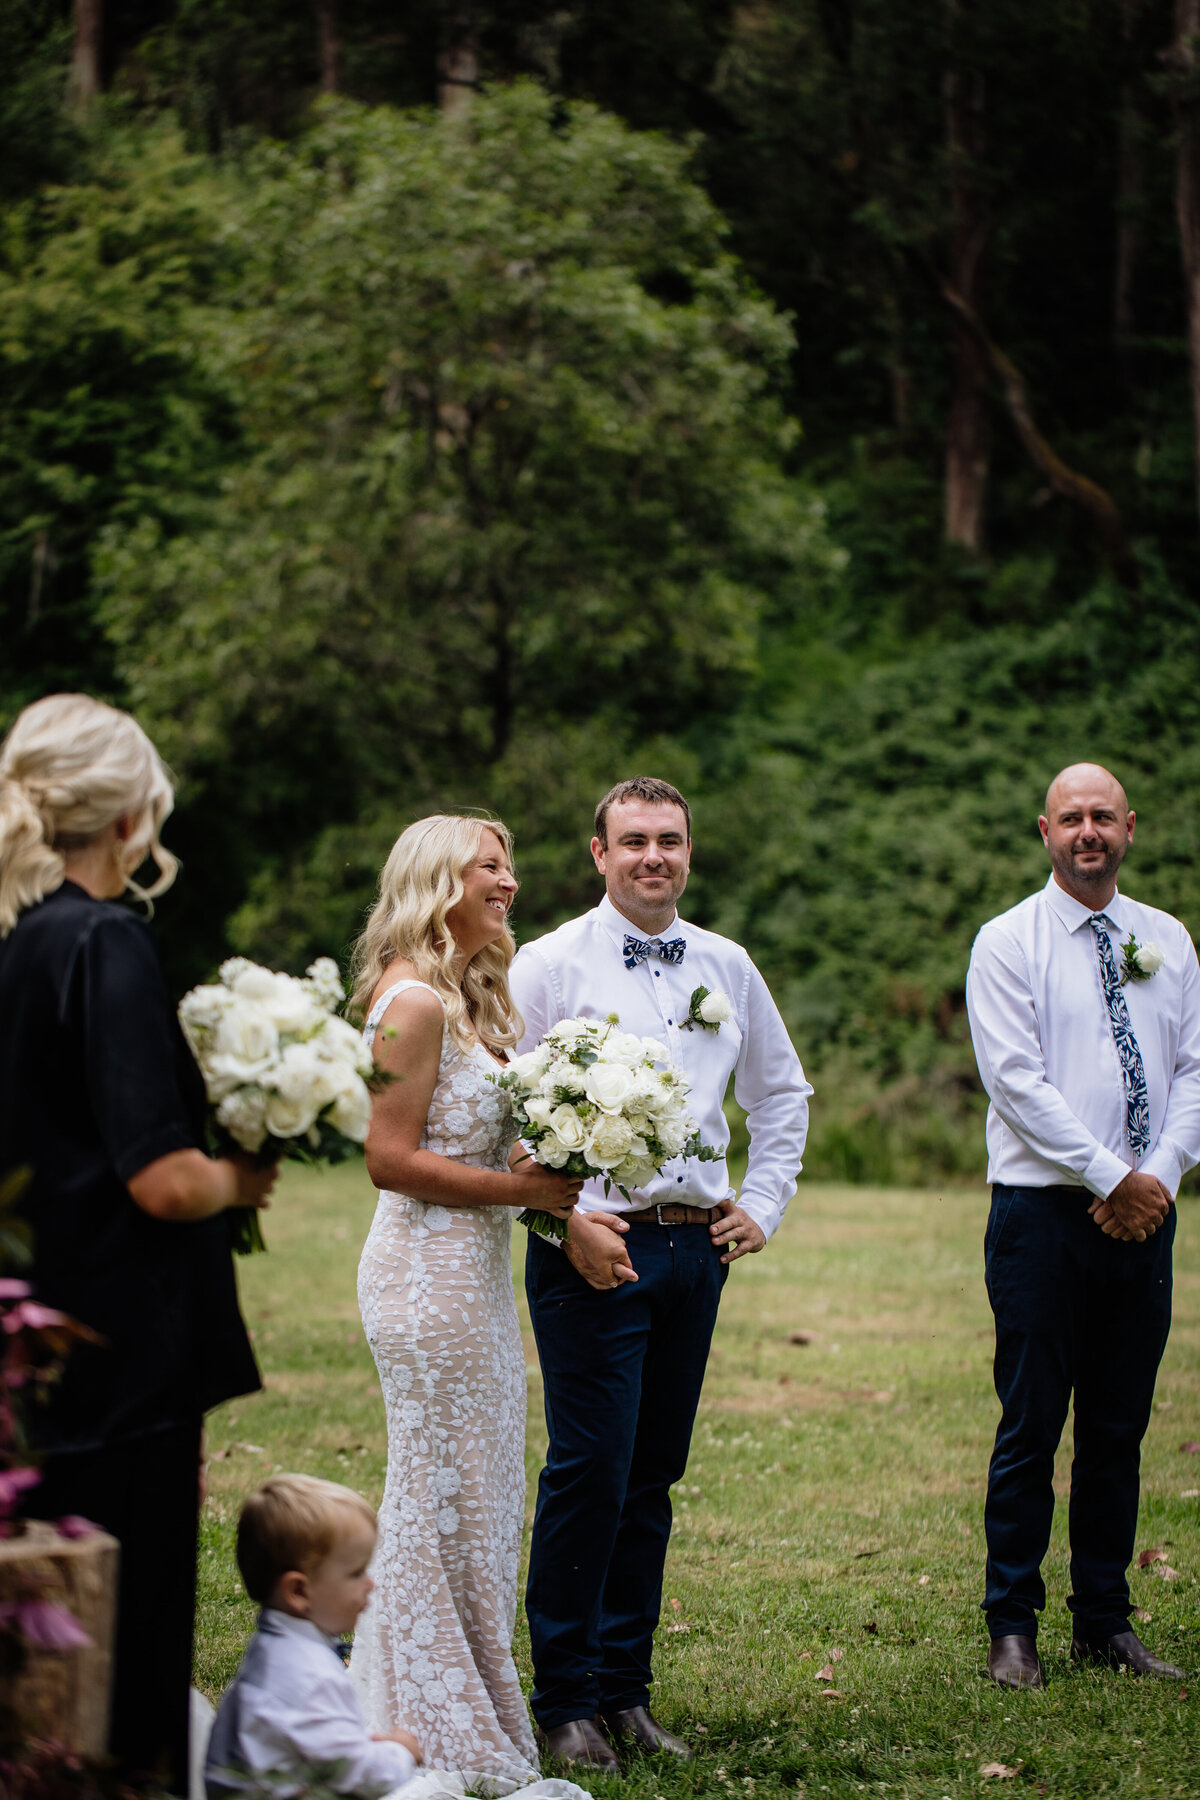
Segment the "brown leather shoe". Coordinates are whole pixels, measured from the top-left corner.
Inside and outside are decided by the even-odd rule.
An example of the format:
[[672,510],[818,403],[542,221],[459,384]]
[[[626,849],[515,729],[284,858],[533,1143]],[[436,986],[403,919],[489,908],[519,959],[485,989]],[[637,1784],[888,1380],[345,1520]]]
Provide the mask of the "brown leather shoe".
[[682,1740],[665,1730],[653,1717],[647,1707],[639,1706],[628,1710],[601,1714],[602,1721],[614,1742],[652,1754],[666,1752],[682,1760],[691,1760],[693,1752]]
[[537,1738],[544,1756],[569,1766],[589,1767],[608,1773],[620,1773],[620,1766],[617,1756],[599,1728],[595,1718],[580,1718],[543,1731],[539,1728]]
[[1133,1674],[1154,1676],[1161,1679],[1176,1680],[1186,1679],[1186,1671],[1153,1655],[1131,1629],[1097,1642],[1073,1637],[1070,1649],[1071,1659],[1101,1664],[1116,1669],[1124,1669]]
[[1006,1635],[991,1639],[987,1659],[987,1673],[989,1678],[1003,1687],[1014,1689],[1045,1687],[1045,1679],[1037,1652],[1035,1638],[1023,1635]]

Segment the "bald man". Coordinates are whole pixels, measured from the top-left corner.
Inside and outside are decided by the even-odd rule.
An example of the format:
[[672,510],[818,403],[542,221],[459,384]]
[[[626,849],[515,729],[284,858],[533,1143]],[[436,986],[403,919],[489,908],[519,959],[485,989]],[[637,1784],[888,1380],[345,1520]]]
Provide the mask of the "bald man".
[[1174,1199],[1182,1175],[1200,1161],[1200,971],[1189,935],[1179,920],[1118,893],[1116,875],[1134,837],[1135,818],[1119,780],[1097,764],[1065,768],[1051,784],[1039,825],[1052,867],[1046,887],[981,928],[966,983],[974,1050],[989,1101],[987,1136],[992,1203],[985,1239],[986,1279],[996,1327],[995,1384],[1003,1408],[990,1466],[986,1507],[988,1674],[1003,1687],[1041,1687],[1046,1679],[1037,1652],[1037,1617],[1047,1599],[1040,1571],[1052,1528],[1054,1458],[1074,1391],[1074,1445],[1069,1514],[1074,1658],[1176,1680],[1184,1671],[1152,1655],[1129,1627],[1130,1597],[1126,1574],[1134,1549],[1139,1497],[1139,1458],[1170,1323]]

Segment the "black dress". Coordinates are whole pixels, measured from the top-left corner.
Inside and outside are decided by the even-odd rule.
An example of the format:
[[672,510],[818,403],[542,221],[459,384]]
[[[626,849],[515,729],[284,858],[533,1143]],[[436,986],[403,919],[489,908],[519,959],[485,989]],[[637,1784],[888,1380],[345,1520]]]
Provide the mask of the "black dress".
[[30,1422],[44,1460],[42,1485],[30,1497],[44,1517],[78,1512],[111,1530],[122,1544],[112,1749],[130,1767],[160,1769],[176,1792],[186,1791],[186,1720],[194,1607],[198,1445],[201,1416],[208,1407],[261,1385],[238,1306],[226,1216],[186,1224],[155,1220],[136,1206],[125,1183],[147,1165],[176,1150],[204,1147],[203,1081],[181,1033],[147,926],[119,905],[97,900],[70,881],[24,913],[0,947],[0,1172],[26,1165],[33,1175],[22,1205],[35,1235],[32,1278],[37,1296],[89,1325],[102,1341],[76,1345],[50,1401]]

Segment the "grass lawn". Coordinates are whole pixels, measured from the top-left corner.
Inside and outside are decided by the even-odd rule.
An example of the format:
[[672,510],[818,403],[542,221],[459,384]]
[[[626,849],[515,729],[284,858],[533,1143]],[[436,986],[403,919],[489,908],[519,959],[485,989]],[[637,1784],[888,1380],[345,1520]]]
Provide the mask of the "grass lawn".
[[[1065,1504],[1060,1507],[1045,1577],[1051,1594],[1040,1641],[1052,1685],[1043,1694],[1005,1694],[983,1680],[982,1500],[997,1407],[990,1383],[991,1324],[982,1282],[983,1189],[932,1193],[807,1185],[766,1253],[735,1266],[726,1289],[689,1469],[679,1488],[656,1661],[655,1712],[701,1751],[688,1767],[636,1761],[626,1777],[588,1780],[596,1795],[651,1800],[691,1796],[957,1796],[963,1794],[1158,1796],[1200,1794],[1199,1458],[1179,1446],[1200,1437],[1200,1206],[1185,1200],[1177,1243],[1176,1320],[1144,1453],[1140,1547],[1166,1546],[1176,1580],[1137,1570],[1131,1577],[1149,1645],[1197,1674],[1184,1688],[1070,1667]],[[378,1501],[386,1463],[382,1400],[357,1319],[354,1269],[375,1201],[360,1164],[321,1174],[290,1170],[266,1224],[271,1254],[241,1263],[242,1296],[268,1386],[210,1417],[211,1493],[203,1524],[196,1681],[214,1699],[233,1670],[254,1620],[232,1560],[232,1535],[240,1498],[272,1469],[305,1470],[344,1481]],[[529,1517],[545,1438],[537,1361],[529,1341]],[[1070,1446],[1059,1455],[1058,1492],[1065,1499]],[[528,1674],[527,1642],[518,1623],[517,1663]],[[1120,1355],[1121,1321],[1113,1320],[1113,1355]]]

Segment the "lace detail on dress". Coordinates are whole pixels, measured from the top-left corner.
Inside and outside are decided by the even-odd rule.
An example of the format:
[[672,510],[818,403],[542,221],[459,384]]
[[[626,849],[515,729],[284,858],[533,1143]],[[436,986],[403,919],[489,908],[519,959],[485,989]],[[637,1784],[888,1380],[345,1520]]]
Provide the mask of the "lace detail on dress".
[[[428,1768],[459,1770],[468,1786],[504,1794],[537,1774],[536,1750],[511,1650],[525,1493],[524,1450],[526,1379],[510,1266],[511,1210],[501,1207],[449,1208],[382,1191],[359,1267],[358,1294],[364,1327],[379,1373],[387,1412],[388,1466],[374,1567],[376,1592],[358,1627],[352,1663],[370,1730],[410,1729],[422,1740]],[[515,1134],[505,1094],[486,1078],[496,1064],[483,1048],[464,1053],[447,1029],[422,1146],[475,1167],[503,1169]],[[385,1009],[410,980],[388,990],[372,1010],[363,1035],[370,1045]]]

